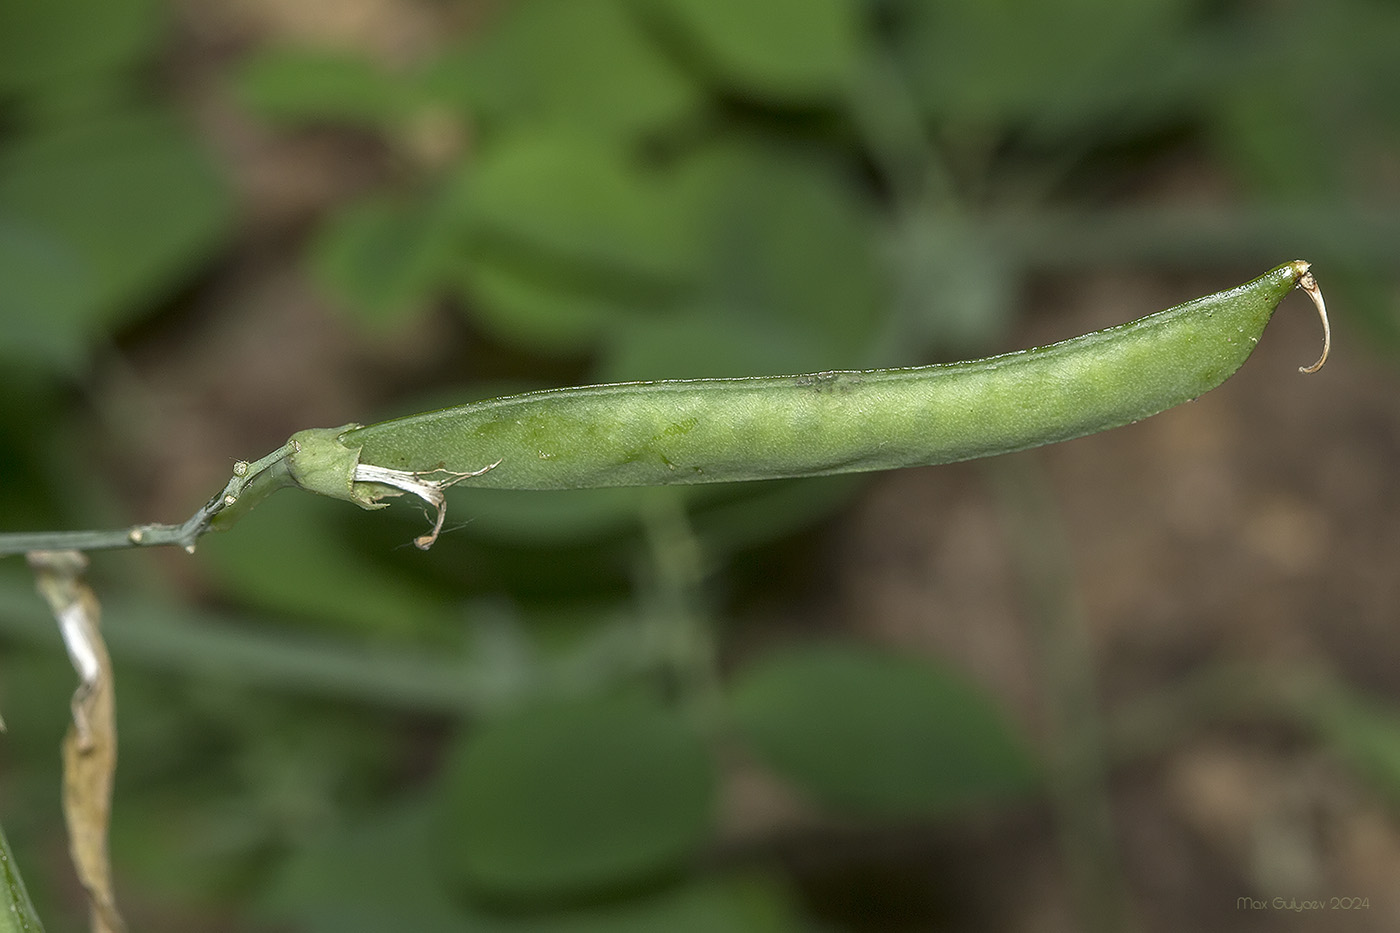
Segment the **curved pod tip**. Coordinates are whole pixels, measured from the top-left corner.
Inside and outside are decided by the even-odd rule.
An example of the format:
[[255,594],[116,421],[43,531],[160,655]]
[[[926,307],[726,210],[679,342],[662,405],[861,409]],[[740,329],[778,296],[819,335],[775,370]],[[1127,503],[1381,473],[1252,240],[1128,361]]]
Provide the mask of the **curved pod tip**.
[[1300,372],[1311,374],[1321,369],[1328,357],[1331,343],[1330,326],[1324,299],[1315,278],[1310,270],[1310,263],[1302,260],[1296,260],[1291,263],[1297,280],[1297,286],[1306,292],[1316,308],[1323,328],[1323,346],[1319,359],[1312,365],[1299,367]]

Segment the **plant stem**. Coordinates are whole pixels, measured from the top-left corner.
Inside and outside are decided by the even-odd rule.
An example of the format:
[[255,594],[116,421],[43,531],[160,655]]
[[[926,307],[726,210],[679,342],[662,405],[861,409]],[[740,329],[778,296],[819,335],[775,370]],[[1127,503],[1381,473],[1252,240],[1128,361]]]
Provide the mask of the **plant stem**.
[[2,829],[0,829],[0,884],[3,888],[0,892],[0,933],[43,933],[43,926],[35,912]]
[[[147,599],[112,597],[104,599],[105,639],[117,663],[199,680],[432,714],[479,716],[519,701],[521,685],[503,680],[487,658],[471,651],[450,652],[357,643],[351,640],[294,633],[276,619],[218,613],[211,610],[185,610]],[[609,625],[609,634],[585,649],[545,662],[536,690],[575,696],[654,669],[664,661],[656,656],[657,647],[637,640],[634,630],[620,619]],[[21,577],[0,573],[0,638],[62,652],[60,634],[51,619],[34,611],[33,586]]]
[[87,551],[175,545],[192,553],[199,537],[245,511],[268,494],[291,482],[284,460],[293,449],[290,444],[254,462],[239,461],[234,468],[234,474],[220,493],[209,500],[188,519],[180,524],[141,524],[122,529],[0,534],[0,557],[39,551]]

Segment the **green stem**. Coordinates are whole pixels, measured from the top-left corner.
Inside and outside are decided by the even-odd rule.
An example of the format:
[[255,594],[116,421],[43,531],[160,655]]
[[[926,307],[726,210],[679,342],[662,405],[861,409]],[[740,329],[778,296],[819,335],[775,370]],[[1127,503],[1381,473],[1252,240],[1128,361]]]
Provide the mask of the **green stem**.
[[4,885],[0,897],[0,933],[43,933],[43,927],[32,905],[2,828],[0,828],[0,885]]
[[227,525],[273,491],[292,482],[284,461],[294,448],[289,444],[252,463],[241,461],[235,464],[234,473],[222,491],[207,502],[188,519],[181,524],[141,524],[122,529],[0,534],[0,557],[44,550],[65,550],[86,551],[161,546],[178,546],[193,553],[199,537],[212,530]]
[[[407,647],[368,646],[347,640],[290,633],[274,620],[203,611],[187,612],[154,601],[116,598],[103,599],[104,637],[117,663],[203,680],[435,714],[480,715],[519,701],[520,684],[503,680],[489,662],[474,652],[428,652]],[[643,644],[619,620],[616,634],[591,643],[591,647],[545,663],[536,689],[575,696],[656,668],[655,646]],[[22,578],[0,575],[0,637],[50,650],[62,650],[59,632],[50,617],[34,612],[34,587]]]

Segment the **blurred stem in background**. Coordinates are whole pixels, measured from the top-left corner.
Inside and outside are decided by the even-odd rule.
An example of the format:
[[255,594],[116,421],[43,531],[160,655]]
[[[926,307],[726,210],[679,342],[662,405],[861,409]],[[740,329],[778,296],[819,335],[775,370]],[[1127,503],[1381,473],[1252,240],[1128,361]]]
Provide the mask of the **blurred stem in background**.
[[898,213],[926,210],[951,210],[957,206],[956,185],[948,166],[942,161],[928,137],[918,106],[892,57],[883,50],[872,50],[865,65],[856,76],[847,106],[856,130],[880,176]]
[[[181,609],[127,596],[104,600],[107,642],[121,662],[185,677],[428,714],[479,716],[518,702],[522,688],[481,669],[476,653],[465,650],[455,656],[407,648],[371,647],[349,638],[318,637],[286,631],[286,622],[265,618],[223,616],[207,611]],[[601,640],[594,650],[552,661],[530,690],[580,692],[654,666],[647,645],[622,633]],[[61,640],[51,620],[33,612],[32,588],[8,576],[0,577],[0,632],[9,638],[51,649],[61,648]],[[618,624],[631,631],[631,621]]]
[[682,709],[707,732],[718,726],[723,699],[717,660],[715,621],[707,610],[704,588],[706,574],[704,549],[690,521],[684,491],[653,486],[640,497],[641,518],[648,562],[642,613],[658,646],[656,655]]
[[1040,663],[1040,679],[1046,730],[1045,754],[1049,773],[1049,789],[1058,824],[1066,874],[1075,897],[1081,929],[1095,933],[1118,933],[1138,929],[1119,859],[1109,800],[1104,726],[1099,706],[1093,650],[1078,596],[1068,539],[1057,509],[1055,497],[1038,457],[1032,452],[987,461],[987,473],[998,497],[1033,629],[1031,640]]

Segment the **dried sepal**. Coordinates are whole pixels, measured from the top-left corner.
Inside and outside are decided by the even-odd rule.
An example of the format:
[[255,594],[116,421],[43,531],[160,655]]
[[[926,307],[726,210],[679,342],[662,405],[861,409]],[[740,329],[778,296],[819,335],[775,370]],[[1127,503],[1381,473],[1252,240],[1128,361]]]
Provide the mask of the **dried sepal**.
[[444,490],[463,480],[483,475],[498,466],[502,461],[498,460],[478,470],[465,472],[457,472],[440,469],[428,471],[404,471],[367,464],[357,464],[353,474],[356,495],[364,498],[378,506],[381,498],[407,493],[419,497],[436,511],[434,521],[429,532],[414,539],[414,544],[422,550],[428,550],[439,536],[445,519],[446,501]]

